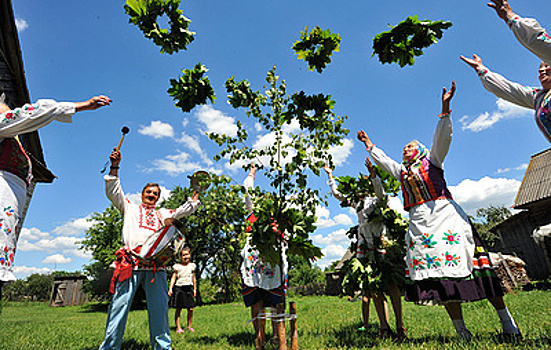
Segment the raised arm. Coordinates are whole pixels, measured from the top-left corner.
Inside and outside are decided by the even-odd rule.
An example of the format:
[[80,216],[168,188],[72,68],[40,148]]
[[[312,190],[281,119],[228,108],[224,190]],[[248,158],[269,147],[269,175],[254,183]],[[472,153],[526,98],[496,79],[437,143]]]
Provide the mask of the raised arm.
[[366,167],[368,170],[373,183],[373,185],[376,197],[380,200],[383,200],[385,196],[384,189],[382,185],[381,179],[378,177],[376,172],[369,158],[370,157],[366,157],[365,162]]
[[254,186],[255,175],[256,171],[256,167],[254,163],[251,163],[251,165],[248,176],[247,177],[244,181],[243,185],[245,189],[246,192],[245,197],[245,201],[246,207],[248,211],[252,211],[253,209],[253,204],[252,199],[249,193],[249,189],[252,189]]
[[535,19],[526,18],[522,18],[513,12],[509,3],[507,0],[491,0],[488,6],[494,9],[499,17],[504,20],[506,24],[510,27],[518,41],[547,64],[551,66],[551,38]]
[[327,164],[326,164],[323,169],[325,170],[328,176],[328,184],[334,197],[341,202],[345,200],[346,198],[339,190],[338,192],[338,187],[336,182],[334,179],[332,174],[333,172],[332,168]]
[[22,107],[11,110],[7,107],[0,115],[0,137],[5,138],[10,137],[14,137],[20,134],[31,132],[47,125],[55,120],[68,123],[72,121],[72,115],[81,110],[89,110],[96,109],[102,106],[110,104],[111,100],[105,96],[96,96],[87,101],[74,103],[70,102],[57,102],[53,100],[39,100],[33,104],[27,104]]
[[455,94],[456,88],[455,81],[452,81],[452,85],[449,92],[444,86],[442,94],[442,112],[439,116],[440,119],[437,124],[429,156],[430,161],[435,165],[442,168],[444,160],[449,150],[451,142],[453,131],[450,113],[451,113],[450,106],[451,100]]
[[537,91],[533,88],[522,85],[508,80],[499,74],[491,71],[484,66],[480,57],[474,54],[472,59],[464,56],[460,56],[461,59],[474,69],[479,76],[482,84],[485,89],[493,94],[497,97],[523,107],[533,109],[534,107],[534,101]]
[[[175,219],[180,219],[184,217],[188,216],[195,212],[201,204],[199,200],[199,193],[194,190],[191,197],[183,204],[174,211],[171,217]],[[166,224],[170,223],[165,221],[165,225]]]
[[120,182],[118,175],[119,168],[122,157],[121,152],[115,148],[109,157],[111,164],[110,170],[109,174],[104,176],[105,183],[106,187],[106,194],[109,199],[117,209],[123,213],[125,212],[126,201]]
[[402,169],[402,165],[398,163],[389,157],[380,149],[375,146],[371,141],[367,134],[364,130],[359,130],[357,136],[358,140],[363,143],[373,159],[375,163],[388,173],[398,179],[400,179]]

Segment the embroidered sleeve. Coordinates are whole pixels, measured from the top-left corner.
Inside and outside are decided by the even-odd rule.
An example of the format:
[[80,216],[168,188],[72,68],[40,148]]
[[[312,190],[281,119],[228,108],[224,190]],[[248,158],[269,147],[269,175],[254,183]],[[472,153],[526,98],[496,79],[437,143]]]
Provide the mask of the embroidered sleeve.
[[345,200],[346,198],[339,190],[338,192],[336,181],[333,179],[331,179],[327,182],[330,187],[332,193],[335,198],[341,202]]
[[443,169],[443,163],[446,156],[449,150],[452,138],[453,131],[451,118],[452,117],[448,114],[441,117],[438,122],[436,128],[433,138],[433,142],[431,148],[429,156],[430,161],[435,165]]
[[75,103],[57,102],[53,100],[39,100],[34,104],[27,104],[22,107],[16,108],[8,112],[0,114],[0,137],[4,138],[17,136],[17,135],[34,131],[49,124],[54,120],[65,122],[71,122],[71,117],[75,112]]
[[187,202],[182,205],[176,209],[172,215],[173,218],[178,219],[188,216],[195,212],[200,205],[201,204],[199,200],[195,201],[194,201],[190,198],[188,198]]
[[382,150],[375,146],[371,149],[370,153],[375,163],[388,173],[398,179],[400,179],[402,170],[402,165],[389,157]]
[[511,19],[508,23],[518,41],[530,51],[547,64],[551,66],[551,38],[535,19],[529,18],[521,18],[517,16],[517,17]]
[[105,175],[104,178],[106,186],[106,194],[109,199],[113,204],[120,212],[124,214],[126,206],[129,205],[129,201],[125,199],[123,191],[120,183],[120,179],[118,177],[110,175]]
[[525,108],[534,109],[534,100],[538,91],[537,89],[525,86],[508,80],[499,74],[487,70],[479,72],[480,79],[484,88],[499,98],[500,98]]

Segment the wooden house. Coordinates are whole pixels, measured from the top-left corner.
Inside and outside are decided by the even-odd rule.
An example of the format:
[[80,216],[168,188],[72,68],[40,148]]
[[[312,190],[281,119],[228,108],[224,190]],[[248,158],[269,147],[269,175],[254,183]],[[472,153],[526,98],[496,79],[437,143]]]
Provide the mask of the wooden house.
[[551,223],[551,148],[532,156],[514,203],[514,208],[522,211],[506,220],[491,230],[500,236],[500,251],[505,254],[516,255],[526,263],[526,271],[531,279],[547,279],[551,271],[551,230],[545,228]]
[[49,306],[51,307],[74,306],[82,305],[88,301],[88,295],[82,291],[83,283],[87,278],[84,276],[59,276],[54,278]]

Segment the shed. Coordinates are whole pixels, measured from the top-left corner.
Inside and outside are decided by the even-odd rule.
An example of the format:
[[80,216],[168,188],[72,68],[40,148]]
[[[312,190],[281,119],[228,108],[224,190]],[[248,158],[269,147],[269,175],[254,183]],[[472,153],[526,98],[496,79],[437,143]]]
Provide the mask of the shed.
[[500,238],[500,252],[520,257],[526,264],[526,270],[531,279],[545,279],[549,277],[551,270],[551,236],[540,233],[547,231],[539,229],[551,223],[551,148],[532,156],[515,200],[514,208],[522,211],[512,216],[492,229]]
[[325,272],[326,278],[326,287],[325,294],[327,295],[336,296],[342,294],[342,285],[343,277],[342,269],[345,263],[353,257],[353,253],[348,249],[344,255],[335,267],[335,271]]
[[[12,107],[20,106],[30,102],[30,97],[26,82],[21,49],[11,0],[0,0],[0,94],[5,93],[7,98],[6,103]],[[33,179],[27,190],[27,196],[25,205],[21,219],[21,224],[17,226],[19,230],[21,229],[36,183],[52,183],[55,177],[53,173],[46,168],[42,147],[40,141],[38,132],[27,133],[29,134],[18,135],[19,139],[32,162],[33,175]]]
[[82,289],[84,280],[86,280],[86,276],[77,275],[72,276],[59,276],[54,278],[49,305],[51,307],[74,306],[82,305],[88,301],[88,296]]

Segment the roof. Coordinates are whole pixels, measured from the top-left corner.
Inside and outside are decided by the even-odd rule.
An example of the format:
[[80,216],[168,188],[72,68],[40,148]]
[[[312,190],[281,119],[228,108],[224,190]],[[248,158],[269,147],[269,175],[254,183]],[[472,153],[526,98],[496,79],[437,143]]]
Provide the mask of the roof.
[[526,209],[532,204],[545,200],[551,199],[551,148],[532,156],[519,190],[516,197],[514,205],[515,209]]
[[[30,102],[29,92],[26,83],[22,56],[11,0],[0,0],[0,93],[4,92],[7,97],[7,104],[11,107],[23,105]],[[54,180],[55,175],[46,167],[38,132],[34,132],[18,136],[32,163],[34,181],[50,183]]]

